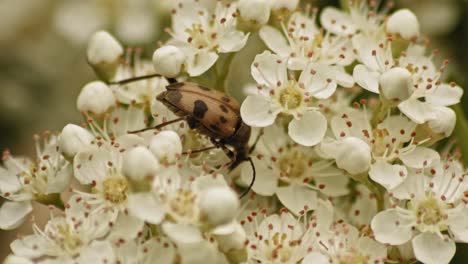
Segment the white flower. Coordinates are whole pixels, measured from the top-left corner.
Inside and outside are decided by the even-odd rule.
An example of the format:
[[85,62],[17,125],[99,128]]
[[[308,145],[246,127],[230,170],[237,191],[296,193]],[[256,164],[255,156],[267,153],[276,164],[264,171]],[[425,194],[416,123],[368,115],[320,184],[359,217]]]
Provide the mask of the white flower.
[[297,7],[299,3],[299,0],[270,0],[271,4],[271,9],[274,10],[286,9],[290,11],[294,11]]
[[198,205],[200,209],[201,218],[205,219],[211,226],[217,226],[229,223],[234,219],[237,214],[237,210],[239,209],[239,200],[236,193],[226,186],[227,187],[216,187],[210,188],[203,192],[199,199],[199,203]]
[[15,255],[35,261],[46,259],[50,261],[56,260],[61,263],[89,263],[90,259],[105,261],[113,261],[114,255],[110,241],[101,241],[97,240],[107,234],[109,230],[108,219],[106,215],[96,215],[91,213],[93,208],[86,208],[71,200],[65,213],[65,217],[53,217],[46,225],[44,230],[40,230],[38,226],[33,225],[34,234],[15,240],[10,246]]
[[400,9],[394,13],[388,18],[386,26],[387,32],[400,35],[402,38],[407,39],[417,38],[420,33],[420,29],[419,22],[415,14],[408,9]]
[[[157,95],[163,91],[165,91],[165,87],[169,84],[165,77],[154,77],[152,78],[140,80],[121,85],[111,85],[115,98],[120,102],[126,104],[141,104],[150,105],[154,102]],[[143,76],[156,73],[153,63],[147,60],[141,59],[141,50],[130,51],[129,50],[126,55],[126,62],[121,63],[115,76],[114,81],[122,80],[140,76]]]
[[120,59],[124,52],[122,47],[118,41],[111,35],[105,31],[98,31],[92,35],[89,41],[87,51],[87,58],[88,62],[93,68],[97,74],[99,76],[104,80],[111,80],[115,75],[117,71],[120,61]]
[[392,191],[392,195],[396,200],[391,208],[377,214],[373,219],[371,225],[377,240],[383,243],[388,243],[392,245],[401,245],[411,240],[416,259],[425,263],[448,263],[455,253],[455,241],[467,242],[468,226],[466,220],[468,216],[468,210],[465,203],[464,193],[467,189],[467,180],[462,166],[456,161],[447,161],[429,172],[435,176],[428,176],[420,170],[410,170],[411,175],[397,188]]
[[[348,37],[334,36],[322,32],[315,23],[315,16],[309,17],[299,12],[295,12],[290,18],[287,25],[283,25],[283,34],[277,29],[268,25],[261,28],[260,32],[260,36],[267,46],[273,51],[284,58],[288,58],[288,68],[295,70],[304,70],[309,63],[318,63],[323,69],[316,67],[322,78],[331,78],[343,86],[350,87],[355,83],[348,74],[346,74],[342,66],[350,65],[355,59],[351,42]],[[331,65],[339,65],[333,67]]]
[[93,81],[84,86],[78,97],[77,102],[77,107],[79,111],[84,112],[91,112],[97,114],[102,114],[109,110],[109,108],[115,105],[116,101],[111,89],[104,82],[98,81]]
[[225,4],[217,1],[216,8],[213,13],[197,1],[186,1],[178,5],[172,17],[172,31],[170,32],[172,39],[168,41],[169,45],[177,46],[182,50],[186,57],[186,69],[189,75],[193,76],[197,76],[202,74],[210,68],[218,59],[218,53],[225,53],[236,52],[243,48],[247,41],[248,35],[236,29],[237,19],[236,7],[234,3]]
[[142,180],[148,177],[153,177],[156,173],[159,168],[159,162],[148,148],[142,146],[138,146],[124,153],[122,171],[125,176],[131,179],[136,180]]
[[412,95],[413,91],[413,82],[411,74],[406,68],[395,67],[383,73],[380,78],[379,82],[381,86],[381,93],[383,97],[391,102],[400,102],[408,99]]
[[270,0],[239,0],[238,5],[238,9],[240,13],[241,17],[247,20],[254,21],[259,24],[266,24],[270,17],[270,11],[271,7],[270,4]]
[[[406,166],[417,168],[422,168],[425,160],[427,166],[429,161],[426,155],[420,155],[428,149],[418,146],[426,141],[418,142],[415,140],[416,134],[414,132],[416,124],[402,116],[390,116],[386,118],[373,129],[371,127],[370,122],[365,111],[354,110],[332,118],[331,123],[331,127],[336,139],[325,139],[320,146],[320,152],[331,158],[342,157],[342,166],[347,165],[347,169],[354,169],[349,173],[356,173],[361,168],[368,168],[370,178],[388,189],[394,188],[403,182],[408,175],[406,167],[398,164],[392,164],[396,159],[400,158]],[[367,166],[354,164],[352,159],[347,160],[346,156],[359,149],[346,149],[342,143],[347,137],[356,137],[355,141],[359,140],[360,151],[371,151],[367,154],[361,153],[361,161],[367,161],[364,157],[369,154],[371,155],[370,166]],[[366,143],[370,146],[366,149],[362,143]],[[432,153],[427,155],[433,157]],[[358,163],[368,165],[367,163]]]
[[315,72],[314,66],[320,67],[316,65],[309,65],[310,67],[303,71],[298,81],[294,80],[288,80],[287,75],[286,63],[278,56],[266,51],[263,54],[257,55],[251,68],[252,75],[259,85],[258,94],[248,96],[242,104],[240,110],[243,121],[248,125],[256,127],[265,127],[273,124],[278,114],[283,113],[294,117],[289,124],[289,135],[296,142],[306,146],[312,146],[317,144],[321,141],[325,134],[327,125],[327,121],[323,114],[318,111],[318,108],[311,105],[311,101],[313,97],[322,99],[327,98],[333,94],[337,85],[330,79],[323,79],[319,76],[315,76]]
[[[341,196],[348,192],[347,186],[349,179],[345,176],[343,171],[337,168],[332,161],[323,160],[318,157],[314,150],[294,143],[286,137],[286,134],[280,126],[273,126],[265,129],[264,134],[257,145],[253,155],[257,156],[253,160],[256,168],[257,176],[252,188],[257,194],[268,196],[276,194],[283,205],[296,214],[314,209],[316,205],[317,189],[328,196]],[[241,174],[243,182],[249,182],[252,176],[251,166],[244,165]]]
[[384,263],[387,256],[387,251],[385,246],[364,235],[360,235],[358,230],[353,226],[346,223],[341,219],[335,221],[336,213],[332,205],[329,201],[325,201],[321,200],[317,209],[311,217],[308,224],[311,228],[307,231],[313,236],[312,243],[308,243],[309,255],[305,257],[302,263],[307,264],[350,263]]
[[167,238],[163,236],[153,236],[153,237],[143,242],[136,242],[132,240],[124,241],[118,242],[120,243],[113,244],[114,248],[115,258],[116,259],[115,263],[130,263],[153,264],[153,263],[170,264],[174,263],[178,252],[173,243]]
[[27,158],[14,157],[7,152],[4,153],[3,160],[3,166],[0,166],[0,195],[11,202],[5,202],[0,209],[0,229],[12,229],[17,227],[25,220],[27,215],[33,210],[30,202],[34,200],[47,205],[63,206],[59,193],[67,189],[72,178],[72,167],[61,155],[56,136],[45,136],[43,147],[39,141],[41,139],[36,137],[36,162],[33,162]]
[[416,123],[421,124],[434,119],[442,110],[439,109],[459,103],[460,99],[463,94],[463,89],[454,83],[442,83],[440,80],[441,75],[447,65],[447,61],[437,70],[430,57],[424,55],[425,48],[421,46],[412,46],[407,51],[399,60],[400,67],[406,67],[413,76],[414,91],[410,98],[402,102],[398,106],[399,110],[405,114],[409,118]]
[[250,263],[298,263],[306,257],[309,252],[308,248],[312,241],[313,237],[313,233],[307,231],[309,226],[302,223],[289,213],[281,213],[280,215],[274,214],[267,217],[261,214],[261,219],[251,219],[244,224],[249,225],[253,225],[252,231],[247,234],[247,246]]
[[167,131],[162,131],[157,134],[150,139],[149,148],[152,152],[159,160],[161,162],[174,162],[182,153],[182,144],[179,136],[176,132],[169,130],[165,130]]
[[386,14],[378,12],[379,5],[374,3],[372,5],[368,5],[366,1],[354,1],[349,3],[349,12],[342,11],[334,7],[325,7],[321,14],[320,21],[324,28],[332,33],[342,36],[346,36],[353,35],[357,33],[367,38],[380,38],[385,35],[383,28],[383,22]]
[[59,146],[63,154],[68,158],[72,158],[81,150],[90,144],[94,137],[89,131],[82,127],[72,124],[68,124],[63,128],[59,138]]
[[450,108],[446,107],[436,107],[438,108],[434,108],[434,118],[428,120],[428,124],[431,130],[436,133],[439,133],[446,137],[449,137],[452,133],[455,127],[456,121],[456,115],[454,111]]
[[374,93],[379,93],[379,82],[382,75],[393,67],[394,63],[391,46],[391,43],[386,41],[382,41],[378,39],[368,39],[362,35],[353,36],[353,43],[358,55],[358,60],[362,63],[355,66],[353,70],[353,76],[355,81],[363,88]]
[[153,54],[152,58],[155,71],[156,72],[166,77],[174,77],[178,76],[185,62],[185,55],[178,47],[167,45],[157,49]]

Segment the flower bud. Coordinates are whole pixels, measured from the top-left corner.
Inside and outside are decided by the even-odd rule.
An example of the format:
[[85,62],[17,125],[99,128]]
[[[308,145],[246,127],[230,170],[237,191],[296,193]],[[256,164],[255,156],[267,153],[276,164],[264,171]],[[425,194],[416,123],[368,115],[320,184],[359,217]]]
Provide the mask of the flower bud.
[[220,248],[223,252],[227,252],[234,249],[235,250],[241,249],[245,247],[245,243],[246,235],[245,231],[240,224],[236,221],[232,222],[227,225],[214,229],[212,233],[215,235],[217,241]]
[[68,124],[63,128],[59,138],[59,146],[61,151],[64,156],[71,159],[79,152],[85,147],[89,145],[94,138],[94,137],[89,131],[82,127],[72,124]]
[[272,4],[271,9],[274,10],[286,9],[290,11],[295,11],[299,3],[299,0],[274,0],[276,1],[272,1]]
[[447,107],[437,107],[433,112],[435,115],[435,117],[427,122],[430,128],[433,132],[442,134],[446,137],[449,137],[452,133],[455,127],[456,121],[456,116],[455,112],[451,109]]
[[238,3],[238,9],[240,13],[241,17],[247,20],[255,21],[260,24],[264,24],[268,22],[270,15],[270,4],[269,0],[240,0]]
[[351,174],[359,174],[368,171],[370,167],[371,161],[371,151],[370,147],[367,143],[360,139],[355,137],[347,137],[337,144],[338,149],[334,156],[338,167],[345,170]]
[[78,97],[77,102],[77,107],[79,111],[86,112],[88,111],[97,114],[101,114],[107,111],[111,107],[115,105],[115,98],[113,94],[111,89],[103,82],[99,81],[93,81],[84,86]]
[[390,101],[399,103],[399,102],[407,100],[411,96],[413,92],[413,86],[412,75],[406,68],[397,67],[389,70],[382,74],[381,78],[380,76],[381,93],[384,97],[386,99]]
[[124,154],[123,160],[122,171],[124,175],[134,180],[143,180],[144,178],[153,176],[156,172],[159,167],[159,162],[154,156],[151,151],[144,147],[141,146],[134,148]]
[[105,31],[98,31],[92,35],[89,41],[87,51],[87,58],[88,62],[93,68],[96,73],[100,78],[104,80],[108,80],[112,79],[115,75],[119,66],[120,61],[120,57],[123,55],[124,51],[120,44],[112,35]]
[[151,138],[149,148],[154,155],[161,161],[174,162],[177,158],[177,156],[181,155],[182,151],[182,144],[179,137],[177,133],[173,131],[168,130],[166,131],[162,131],[156,135]]
[[230,188],[222,186],[210,188],[203,192],[198,203],[200,210],[202,219],[206,220],[210,225],[214,227],[226,224],[232,221],[236,217],[239,206],[239,200],[236,194]]
[[153,55],[153,64],[156,72],[166,77],[174,77],[178,76],[184,63],[186,58],[184,53],[177,47],[169,45],[168,46],[164,46],[156,50]]
[[401,9],[392,14],[388,19],[386,27],[388,33],[398,34],[404,39],[411,39],[415,37],[418,37],[420,33],[420,29],[419,22],[417,18],[414,13],[413,13],[408,9]]

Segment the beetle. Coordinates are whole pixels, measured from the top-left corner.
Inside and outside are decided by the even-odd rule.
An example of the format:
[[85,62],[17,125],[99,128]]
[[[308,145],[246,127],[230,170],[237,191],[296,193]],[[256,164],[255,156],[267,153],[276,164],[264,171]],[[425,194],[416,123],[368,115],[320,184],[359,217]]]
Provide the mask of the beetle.
[[[201,133],[209,137],[214,146],[193,151],[183,154],[191,154],[204,151],[215,148],[222,148],[230,159],[229,165],[229,169],[233,170],[244,161],[248,161],[252,167],[253,171],[252,179],[246,191],[240,195],[240,198],[244,197],[250,190],[255,182],[256,172],[253,162],[249,155],[258,141],[258,137],[250,151],[248,147],[248,143],[251,133],[251,127],[245,124],[240,115],[240,106],[236,100],[219,91],[202,86],[196,83],[188,82],[179,82],[173,78],[167,78],[170,84],[166,86],[166,90],[157,95],[156,99],[161,102],[171,110],[178,118],[157,125],[152,127],[134,131],[130,131],[130,133],[137,133],[152,129],[158,129],[170,124],[181,121],[186,121],[191,129],[195,129]],[[121,85],[141,80],[157,77],[165,77],[159,74],[150,74],[113,82],[111,84]]]

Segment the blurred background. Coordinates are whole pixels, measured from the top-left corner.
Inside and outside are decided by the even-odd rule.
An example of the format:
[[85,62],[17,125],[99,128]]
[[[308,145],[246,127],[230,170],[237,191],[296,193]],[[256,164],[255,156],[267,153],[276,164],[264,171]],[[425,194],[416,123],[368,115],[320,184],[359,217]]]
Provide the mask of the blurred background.
[[[46,130],[60,131],[66,123],[79,123],[83,121],[80,114],[76,109],[76,99],[83,85],[96,78],[86,62],[86,44],[90,35],[97,30],[105,29],[111,32],[127,47],[143,47],[148,57],[156,47],[159,40],[167,38],[163,28],[170,26],[170,5],[173,0],[0,0],[0,151],[11,149],[15,155],[33,155],[32,135]],[[437,60],[450,59],[450,65],[446,76],[464,87],[468,87],[466,72],[468,68],[468,18],[468,0],[396,0],[396,7],[408,7],[419,17],[423,33],[431,39],[433,49],[439,49],[441,53]],[[17,236],[18,230],[14,232],[0,231],[0,261],[9,253],[9,243]],[[460,247],[452,263],[468,263],[468,247]],[[303,0],[302,3],[311,3],[315,5],[338,5],[339,0]],[[47,209],[43,206],[44,216],[39,215],[35,218],[39,223],[47,218]],[[462,102],[462,111],[468,112],[467,97],[466,93]],[[25,234],[30,232],[29,222],[18,232]],[[468,135],[461,135],[462,139]]]

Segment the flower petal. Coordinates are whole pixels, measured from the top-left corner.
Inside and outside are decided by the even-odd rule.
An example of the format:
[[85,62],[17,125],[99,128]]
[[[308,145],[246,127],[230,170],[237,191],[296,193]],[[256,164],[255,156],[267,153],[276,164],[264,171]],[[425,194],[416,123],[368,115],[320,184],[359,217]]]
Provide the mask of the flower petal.
[[204,240],[200,231],[197,227],[187,224],[180,224],[167,222],[163,222],[162,228],[165,234],[173,241],[177,244],[194,243],[198,243]]
[[214,65],[218,58],[218,56],[215,52],[211,52],[206,50],[198,50],[193,53],[189,54],[186,62],[187,70],[190,76],[198,76],[204,73],[205,72]]
[[350,15],[336,8],[332,7],[326,7],[323,11],[320,17],[320,21],[323,27],[332,33],[343,36],[346,36],[354,34],[358,28],[355,27]]
[[29,235],[15,240],[9,245],[13,253],[18,256],[25,257],[32,259],[42,256],[46,250],[47,242],[46,240],[45,242],[43,237],[35,235]]
[[268,47],[269,49],[283,57],[287,57],[291,54],[291,49],[285,38],[281,32],[277,29],[271,26],[265,25],[267,26],[263,26],[259,31],[259,34],[261,38]]
[[108,162],[112,160],[111,154],[108,150],[102,149],[95,147],[91,147],[75,155],[73,165],[74,163],[74,175],[77,180],[82,184],[90,184],[94,181],[98,182],[106,177],[108,169]]
[[127,207],[130,213],[135,216],[142,220],[151,224],[159,224],[163,219],[165,215],[165,211],[161,203],[157,201],[151,193],[135,193],[129,195],[128,200],[128,205]]
[[19,191],[22,187],[21,183],[19,181],[17,176],[13,173],[8,170],[7,170],[2,167],[0,167],[0,192],[4,194],[5,193],[13,193]]
[[313,146],[321,142],[325,135],[327,128],[327,121],[324,115],[318,111],[309,111],[304,113],[300,119],[294,119],[289,123],[288,128],[288,133],[291,138],[296,142],[302,145],[307,146]]
[[26,220],[27,216],[33,209],[31,204],[29,201],[17,202],[5,201],[0,208],[0,229],[6,230],[10,230],[15,228],[22,224]]
[[172,264],[175,262],[176,252],[174,245],[166,238],[160,237],[156,237],[158,238],[153,238],[147,241],[143,244],[143,248],[147,248],[147,251],[138,251],[138,263],[149,263]]
[[110,241],[104,240],[102,241],[93,241],[90,246],[83,249],[80,253],[77,263],[81,264],[92,263],[115,263],[115,255]]
[[361,64],[354,66],[353,75],[353,77],[356,83],[362,87],[363,88],[374,93],[379,94],[379,73],[372,71],[371,71],[365,66]]
[[264,51],[264,52],[256,56],[251,66],[251,71],[252,77],[256,80],[258,84],[266,86],[272,88],[276,88],[278,83],[282,84],[288,82],[287,75],[287,64],[280,56],[273,54],[269,51]]
[[392,245],[399,245],[404,243],[408,241],[412,238],[412,222],[415,221],[407,216],[403,217],[405,218],[400,217],[398,211],[395,209],[389,209],[379,213],[372,219],[371,223],[371,227],[374,232],[376,240],[382,243],[388,243]]
[[402,183],[408,174],[407,170],[405,166],[388,164],[387,162],[381,160],[377,160],[374,164],[371,165],[369,173],[370,178],[381,185],[385,187],[387,190],[392,189]]
[[[317,193],[309,188],[304,186],[294,185],[283,187],[279,187],[276,193],[277,193],[278,198],[284,206],[290,210],[293,214],[299,215],[301,211],[304,212],[315,209],[317,205]],[[307,208],[307,210],[304,209]]]
[[417,99],[413,98],[411,98],[405,101],[404,101],[398,105],[399,110],[414,122],[418,124],[421,124],[436,117],[430,104],[426,103],[427,102],[422,102]]
[[435,87],[433,93],[426,95],[426,101],[435,105],[444,106],[448,106],[456,104],[460,102],[460,98],[462,97],[463,93],[463,89],[457,85],[453,86],[449,84],[442,84],[439,86]]
[[399,156],[400,160],[407,166],[418,169],[425,168],[437,163],[440,161],[440,157],[438,153],[434,150],[426,147],[416,147],[414,150],[408,153],[404,153]]
[[455,242],[449,238],[443,239],[438,235],[433,233],[425,232],[415,237],[412,241],[413,248],[415,255],[416,259],[426,264],[436,264],[449,263],[455,254],[456,248]]
[[244,101],[241,106],[240,112],[242,119],[247,125],[255,127],[265,127],[273,124],[275,120],[277,115],[280,111],[280,108],[276,109],[272,107],[271,102],[266,98],[262,96],[258,95],[249,95]]
[[[252,189],[258,194],[265,196],[271,196],[276,192],[278,183],[278,179],[275,175],[272,169],[267,166],[266,162],[253,158],[254,163],[256,172],[256,179],[253,185]],[[241,175],[242,181],[247,184],[251,182],[253,175],[252,166],[251,168],[250,164],[244,163],[242,166]]]
[[144,226],[144,221],[132,215],[122,213],[118,215],[117,219],[113,225],[111,232],[107,238],[109,240],[114,241],[125,240],[129,240],[137,238],[138,234],[143,230]]
[[218,52],[222,53],[235,52],[241,50],[245,45],[248,39],[249,35],[250,34],[245,34],[241,31],[229,31],[225,34],[221,35],[219,39],[219,45]]
[[318,252],[312,252],[305,257],[301,263],[304,264],[329,264],[331,260],[326,256]]

